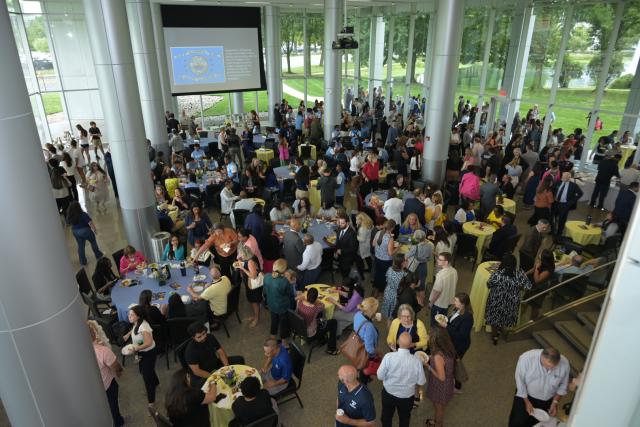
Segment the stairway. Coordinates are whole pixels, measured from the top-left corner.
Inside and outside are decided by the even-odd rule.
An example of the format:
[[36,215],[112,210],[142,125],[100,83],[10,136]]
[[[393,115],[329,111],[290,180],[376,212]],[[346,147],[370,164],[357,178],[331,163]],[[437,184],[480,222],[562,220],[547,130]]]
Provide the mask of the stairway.
[[552,329],[543,330],[532,333],[533,339],[543,347],[553,347],[559,350],[561,354],[567,358],[571,366],[572,375],[576,375],[583,370],[585,361],[590,348],[594,330],[600,313],[596,311],[590,311],[588,312],[578,312],[575,319],[571,320],[555,321]]

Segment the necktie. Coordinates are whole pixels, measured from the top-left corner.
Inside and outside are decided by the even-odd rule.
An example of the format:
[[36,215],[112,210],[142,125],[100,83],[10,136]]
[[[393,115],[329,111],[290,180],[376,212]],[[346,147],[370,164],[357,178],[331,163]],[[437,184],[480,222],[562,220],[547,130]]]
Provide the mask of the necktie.
[[340,234],[339,239],[343,239],[342,238],[345,232],[344,228],[343,230],[341,230]]

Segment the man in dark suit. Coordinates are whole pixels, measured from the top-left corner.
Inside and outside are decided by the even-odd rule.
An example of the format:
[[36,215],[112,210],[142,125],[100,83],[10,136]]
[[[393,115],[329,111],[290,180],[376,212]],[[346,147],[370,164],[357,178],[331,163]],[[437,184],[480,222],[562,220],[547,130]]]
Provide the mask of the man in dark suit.
[[290,229],[286,231],[283,240],[283,254],[289,268],[296,269],[297,266],[301,264],[302,260],[302,255],[304,251],[305,247],[298,233],[301,228],[300,220],[295,218],[290,220]]
[[583,192],[576,183],[571,182],[571,172],[563,172],[560,183],[556,184],[554,191],[555,195],[555,200],[553,206],[553,215],[554,223],[556,226],[556,235],[561,236],[570,211],[575,210],[579,199],[583,196]]
[[[619,154],[614,157],[606,156],[598,165],[598,171],[595,179],[595,183],[590,202],[590,206],[603,210],[605,210],[603,206],[604,202],[609,190],[612,177],[615,176],[620,178],[618,166],[621,157]],[[598,199],[598,203],[596,207],[596,197]]]
[[625,224],[629,222],[630,218],[636,199],[636,194],[639,188],[639,182],[632,182],[626,190],[620,192],[615,202],[615,207],[613,212],[617,218],[621,219]]
[[418,188],[414,190],[414,198],[410,198],[406,200],[404,204],[404,208],[402,214],[404,220],[409,214],[414,213],[416,214],[422,226],[425,227],[426,224],[424,199],[423,194],[421,189]]
[[505,214],[502,218],[502,226],[493,234],[489,248],[490,254],[495,256],[497,259],[501,259],[508,247],[509,240],[517,235],[517,229],[515,225],[513,225],[511,216]]
[[338,268],[344,279],[350,276],[349,275],[351,267],[354,264],[359,244],[357,240],[357,235],[354,229],[350,226],[346,214],[340,213],[337,218],[337,221],[339,228],[335,245],[336,250],[335,255],[338,260]]

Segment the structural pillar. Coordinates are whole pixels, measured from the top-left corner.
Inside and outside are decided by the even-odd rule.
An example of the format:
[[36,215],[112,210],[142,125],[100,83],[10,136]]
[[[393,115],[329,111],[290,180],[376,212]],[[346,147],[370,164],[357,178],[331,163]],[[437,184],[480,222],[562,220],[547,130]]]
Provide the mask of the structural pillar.
[[[167,155],[169,150],[166,125],[164,117],[162,93],[157,56],[154,40],[153,25],[151,13],[151,5],[149,0],[127,0],[127,14],[131,36],[131,41],[134,59],[146,136],[151,142],[156,151],[161,151]],[[176,116],[180,113],[176,111]]]
[[266,45],[265,47],[267,63],[267,78],[269,123],[275,125],[274,109],[276,104],[279,104],[282,100],[281,57],[280,32],[280,18],[279,7],[275,6],[267,5],[265,9]]
[[131,38],[127,24],[125,0],[83,0],[84,9],[93,13],[86,13],[87,26],[91,29],[89,35],[106,126],[110,140],[110,149],[117,181],[126,184],[119,187],[119,198],[125,231],[129,243],[149,257],[152,253],[150,242],[151,235],[159,229],[156,213],[155,202],[143,129],[139,125],[143,119],[131,45]]
[[437,15],[436,11],[429,14],[427,33],[427,38],[425,50],[425,66],[423,80],[423,98],[425,98],[427,102],[427,108],[428,108],[430,97],[431,82],[433,58],[433,47]]
[[407,56],[407,62],[405,80],[405,88],[403,102],[403,124],[406,126],[409,113],[408,102],[411,95],[411,84],[414,76],[411,75],[413,56],[415,30],[416,8],[416,4],[412,2],[409,20],[408,45]]
[[638,61],[630,89],[627,102],[622,120],[619,129],[619,135],[621,136],[626,131],[628,130],[636,143],[636,135],[640,127],[639,119],[638,115],[640,114],[640,61]]
[[244,93],[242,92],[234,92],[232,93],[233,99],[233,115],[238,117],[240,118],[243,116],[244,112]]
[[162,19],[161,14],[161,7],[160,3],[152,2],[151,7],[153,26],[154,39],[157,59],[159,70],[159,75],[161,87],[163,107],[165,111],[170,111],[178,115],[179,113],[178,109],[177,98],[172,96],[169,71],[166,53]]
[[605,89],[605,85],[607,78],[620,28],[624,9],[624,4],[623,0],[619,0],[616,5],[614,21],[611,32],[608,38],[609,43],[607,47],[600,71],[596,91],[594,104],[591,113],[591,119],[589,123],[587,134],[580,161],[579,170],[582,171],[585,169],[595,129],[595,123],[597,119]]
[[574,4],[570,3],[565,10],[563,26],[563,32],[559,48],[558,57],[555,66],[554,74],[550,94],[549,101],[547,109],[545,113],[545,117],[539,150],[546,146],[548,139],[549,130],[551,126],[552,113],[556,99],[560,75],[562,70],[563,62],[570,33],[573,26],[573,20]]
[[361,79],[361,73],[360,48],[360,9],[355,9],[355,21],[354,26],[355,40],[358,42],[359,48],[354,50],[354,71],[353,78],[354,82],[353,97],[355,98],[359,98],[359,94]]
[[493,32],[495,24],[496,11],[494,7],[489,10],[488,20],[485,33],[485,41],[480,81],[480,85],[477,105],[479,109],[475,116],[474,125],[474,132],[479,132],[482,113],[484,102],[484,95],[486,88],[486,82],[488,70],[491,49]]
[[5,242],[10,242],[11,250],[5,250],[0,258],[0,270],[3,276],[0,290],[0,397],[12,426],[111,426],[112,422],[106,397],[85,321],[85,309],[81,301],[67,252],[59,245],[66,240],[51,189],[51,184],[43,159],[36,125],[6,5],[0,8],[0,49],[3,53],[3,59],[0,63],[0,90],[3,95],[0,99],[0,123],[13,131],[11,135],[21,142],[12,147],[12,155],[0,157],[0,176],[6,182],[28,183],[29,191],[17,191],[12,194],[12,205],[19,209],[2,209],[0,216],[0,234]]
[[465,0],[437,0],[438,16],[436,25],[433,49],[433,61],[431,81],[438,84],[431,84],[430,99],[427,110],[426,135],[430,140],[425,143],[423,154],[422,177],[427,182],[440,185],[444,178],[449,142],[451,117],[453,111],[463,29],[464,9]]
[[342,50],[336,50],[332,49],[332,44],[337,38],[337,34],[341,32],[343,20],[343,14],[344,0],[325,0],[324,5],[324,51],[325,55],[324,66],[324,112],[323,116],[324,134],[326,140],[329,140],[332,131],[335,126],[340,123],[341,115],[341,97],[342,91],[341,80]]
[[385,25],[383,16],[380,15],[380,11],[374,7],[371,18],[370,31],[369,74],[369,81],[368,90],[369,94],[368,99],[370,107],[373,109],[374,90],[381,78],[384,49],[384,41]]
[[303,42],[304,80],[304,100],[305,107],[307,106],[308,94],[308,80],[310,73],[310,66],[311,62],[310,57],[310,52],[308,28],[308,21],[309,19],[306,10],[305,10],[303,18]]
[[385,99],[385,114],[389,114],[390,110],[391,100],[393,92],[392,88],[393,82],[393,75],[392,71],[393,61],[393,47],[395,31],[395,10],[394,6],[391,6],[390,11],[389,26],[387,46],[387,83]]

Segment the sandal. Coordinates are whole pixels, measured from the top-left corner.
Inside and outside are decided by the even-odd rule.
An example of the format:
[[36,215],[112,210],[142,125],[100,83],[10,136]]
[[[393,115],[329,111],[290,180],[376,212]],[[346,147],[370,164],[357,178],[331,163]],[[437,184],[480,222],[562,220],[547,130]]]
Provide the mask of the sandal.
[[334,356],[336,356],[340,354],[340,350],[336,350],[338,349],[334,350],[325,350],[325,353]]

